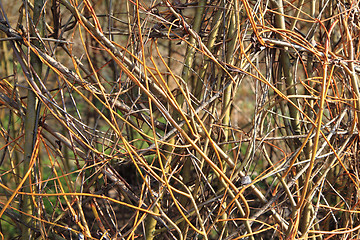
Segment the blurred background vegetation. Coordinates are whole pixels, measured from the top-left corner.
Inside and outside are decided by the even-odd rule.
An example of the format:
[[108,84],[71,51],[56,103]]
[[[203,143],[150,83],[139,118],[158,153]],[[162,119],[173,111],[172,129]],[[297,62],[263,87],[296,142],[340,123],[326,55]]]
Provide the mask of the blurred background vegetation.
[[0,232],[2,239],[350,239],[360,239],[359,198],[359,167],[358,154],[360,121],[359,56],[360,11],[358,1],[310,0],[232,0],[198,1],[180,0],[52,0],[16,1],[2,0],[0,4]]

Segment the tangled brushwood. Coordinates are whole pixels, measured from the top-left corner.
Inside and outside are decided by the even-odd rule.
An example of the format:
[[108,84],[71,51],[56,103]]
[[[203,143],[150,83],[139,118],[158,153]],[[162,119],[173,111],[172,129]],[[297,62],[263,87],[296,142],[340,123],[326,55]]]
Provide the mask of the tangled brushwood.
[[359,84],[360,62],[360,10],[358,1],[282,0],[207,0],[142,0],[48,0],[20,1],[2,0],[0,5],[0,236],[4,239],[178,239],[360,239],[359,205],[360,201],[359,161],[360,97]]

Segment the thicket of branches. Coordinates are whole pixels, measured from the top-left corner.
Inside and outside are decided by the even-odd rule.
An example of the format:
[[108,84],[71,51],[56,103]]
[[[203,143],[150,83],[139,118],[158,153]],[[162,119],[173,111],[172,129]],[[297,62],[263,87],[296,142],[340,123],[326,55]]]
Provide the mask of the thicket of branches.
[[360,121],[359,62],[359,6],[357,1],[311,0],[288,1],[284,0],[157,1],[121,0],[58,0],[10,1],[0,1],[0,65],[0,131],[1,135],[0,156],[0,230],[2,238],[41,239],[305,239],[360,239],[358,146]]

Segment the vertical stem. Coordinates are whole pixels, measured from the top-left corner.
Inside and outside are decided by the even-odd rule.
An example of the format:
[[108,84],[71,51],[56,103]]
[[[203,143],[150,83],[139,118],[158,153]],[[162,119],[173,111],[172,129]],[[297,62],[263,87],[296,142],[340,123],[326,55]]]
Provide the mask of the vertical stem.
[[[156,227],[157,222],[156,219],[151,216],[147,216],[145,224],[145,232],[146,234],[145,239],[148,240],[153,240],[155,236],[154,234]],[[156,206],[155,205],[152,211],[157,214],[160,212],[158,207]]]
[[[226,62],[232,65],[235,62],[233,57],[237,41],[236,15],[235,11],[230,12],[229,26],[227,34],[227,39],[231,39],[227,45],[226,52]],[[230,120],[231,108],[230,108],[232,100],[231,98],[232,92],[232,83],[224,91],[223,96],[222,107],[221,105],[222,113],[222,125],[227,126],[230,124]],[[220,221],[221,238],[226,238],[227,236],[226,221]],[[229,139],[229,128],[225,128],[223,131],[224,138],[223,139],[224,142],[227,143]],[[222,149],[226,152],[228,149],[228,144],[223,144]],[[223,171],[226,172],[227,166],[226,162],[224,160],[223,165]],[[228,217],[225,211],[224,214],[219,218],[223,219],[227,219]],[[224,186],[219,183],[220,191],[225,190]],[[226,209],[226,202],[224,202],[222,207]],[[223,78],[224,81],[228,78]],[[236,1],[234,4],[237,5]]]
[[[294,85],[295,83],[291,71],[292,67],[290,62],[290,58],[286,48],[284,50],[280,50],[280,64],[281,62],[283,76],[284,76],[287,89],[287,95],[296,95],[296,88]],[[292,104],[288,103],[289,113],[291,120],[291,125],[293,134],[299,135],[301,132],[299,118],[299,112],[296,107]],[[282,0],[271,1],[277,10],[279,14],[276,14],[275,19],[275,26],[280,29],[286,29],[285,22],[283,4]],[[290,99],[294,104],[297,105],[297,99]]]
[[[182,73],[182,77],[185,82],[188,83],[190,78],[190,73],[194,60],[196,39],[195,38],[191,36],[189,40],[189,43],[187,47],[186,55],[184,63],[184,65]],[[195,32],[199,32],[201,28],[202,21],[204,10],[206,4],[206,0],[200,0],[199,3],[195,16],[194,21],[194,23],[192,28]]]
[[[37,129],[36,125],[38,116],[37,117],[36,108],[37,103],[36,94],[30,89],[28,90],[27,105],[27,109],[25,117],[25,135],[24,154],[23,175],[27,172],[30,166],[29,165],[34,148],[34,144],[35,136]],[[32,206],[31,197],[24,194],[22,200],[20,204],[20,209],[25,213],[30,215],[22,215],[21,218],[22,222],[25,223],[21,228],[22,235],[21,239],[27,240],[32,238],[32,230],[27,226],[31,225],[31,216],[33,211]],[[45,4],[43,0],[34,0],[33,19],[33,23],[37,26],[30,26],[32,36],[36,36],[35,33],[36,30],[41,37],[43,34],[43,17],[41,11],[44,5]],[[42,64],[39,58],[35,54],[31,53],[30,56],[30,64],[38,76],[41,77],[42,69]],[[31,174],[24,184],[24,192],[32,192],[30,182]],[[38,48],[41,45],[39,41],[33,42]]]
[[[194,37],[190,37],[189,42],[186,53],[182,74],[182,78],[185,83],[189,83],[191,74],[190,72],[194,61],[196,39]],[[206,0],[200,0],[195,16],[194,21],[193,27],[192,27],[194,31],[199,32],[201,28],[202,21],[204,10],[206,4]],[[186,185],[191,179],[191,159],[187,158],[184,165],[182,172],[183,181]],[[187,221],[182,221],[180,228],[185,238],[186,238],[188,226]],[[182,196],[180,198],[180,204],[185,207],[188,201],[188,197]],[[184,101],[184,97],[181,93],[177,98],[179,106],[183,106],[182,105]],[[178,115],[177,113],[175,119],[179,120],[178,119]],[[195,82],[193,86],[197,85]],[[200,79],[197,80],[200,81]]]
[[[292,75],[292,67],[290,62],[290,58],[286,48],[280,50],[280,54],[279,59],[280,63],[279,74],[280,75],[282,71],[282,75],[285,79],[285,82],[287,90],[287,95],[296,95],[296,91],[295,82]],[[287,128],[286,130],[287,134],[295,135],[299,135],[301,133],[300,124],[300,116],[299,112],[295,106],[297,106],[297,102],[296,98],[291,99],[294,105],[289,102],[288,103],[289,114],[291,118],[290,123],[291,131]],[[277,9],[278,14],[275,15],[275,25],[277,28],[285,30],[286,28],[284,14],[283,0],[273,0],[272,2],[273,8]],[[293,229],[297,222],[295,220],[290,223],[287,233],[286,232],[287,237],[291,236],[295,230]],[[300,146],[301,144],[298,139],[295,139],[296,142],[291,143],[289,147],[293,150]],[[292,212],[292,217],[294,217],[297,209],[293,207]],[[280,39],[284,39],[280,34],[279,37]],[[290,27],[295,27],[295,20],[294,25]]]
[[[211,29],[212,29],[208,38],[207,44],[207,48],[208,48],[210,52],[212,52],[214,47],[215,42],[218,36],[219,28],[220,30],[221,18],[223,14],[224,8],[223,0],[222,5],[217,9],[212,22],[212,26]],[[200,69],[199,78],[201,78],[196,81],[196,86],[194,92],[194,96],[199,99],[201,98],[201,93],[203,89],[204,86],[202,81],[201,80],[205,81],[205,74],[209,68],[210,64],[209,58],[205,57],[203,67]]]
[[[302,226],[300,230],[304,235],[305,233],[308,228],[308,224],[305,223],[309,223],[313,213],[311,203],[307,203],[303,211],[301,220],[300,225]],[[307,76],[310,80],[313,76],[313,65],[314,63],[312,54],[308,53],[307,60],[306,71],[308,74]],[[313,143],[312,139],[309,139],[304,149],[305,158],[310,160],[311,156],[311,151]],[[307,115],[312,119],[314,119],[314,114],[313,110],[314,106],[314,101],[313,99],[309,99],[308,104],[306,110]],[[313,0],[311,1],[310,10],[310,15],[315,18],[315,6],[316,2],[317,1]],[[307,95],[311,95],[311,94],[308,90],[308,88],[306,88],[305,93]],[[308,123],[310,124],[307,124],[308,129],[312,129],[312,124]],[[314,36],[313,36],[308,40],[312,43],[314,40]],[[311,82],[313,81],[309,80],[309,84],[313,83]]]

